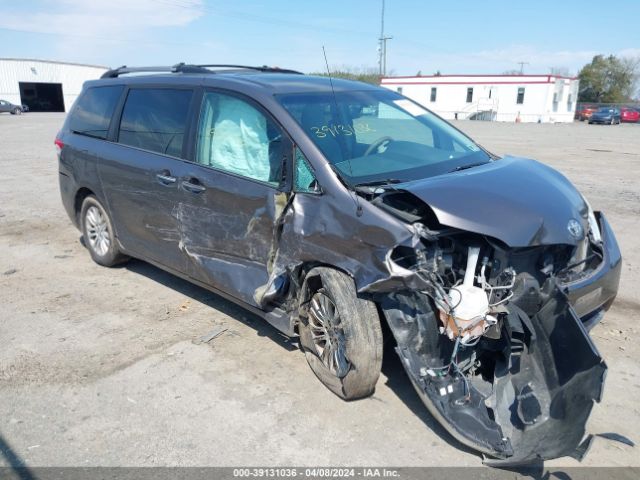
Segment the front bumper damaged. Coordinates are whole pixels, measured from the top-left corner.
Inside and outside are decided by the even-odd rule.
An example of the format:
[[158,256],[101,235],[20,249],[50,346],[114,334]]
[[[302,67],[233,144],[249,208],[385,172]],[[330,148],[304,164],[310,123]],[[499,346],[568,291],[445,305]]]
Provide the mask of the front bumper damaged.
[[456,373],[443,375],[438,369],[449,355],[445,337],[436,334],[437,323],[426,298],[415,292],[389,295],[381,305],[397,342],[397,352],[417,392],[433,416],[460,442],[493,458],[487,462],[496,465],[516,465],[564,456],[582,457],[590,437],[585,438],[585,425],[594,403],[601,400],[607,367],[581,322],[562,291],[555,285],[542,309],[532,319],[518,309],[510,313],[504,325],[502,337],[508,339],[493,368],[493,380],[482,384],[467,381]]
[[576,313],[589,328],[593,327],[602,316],[603,312],[611,305],[618,291],[621,273],[621,253],[614,234],[605,216],[600,212],[595,212],[602,236],[603,258],[598,268],[576,281],[561,285]]

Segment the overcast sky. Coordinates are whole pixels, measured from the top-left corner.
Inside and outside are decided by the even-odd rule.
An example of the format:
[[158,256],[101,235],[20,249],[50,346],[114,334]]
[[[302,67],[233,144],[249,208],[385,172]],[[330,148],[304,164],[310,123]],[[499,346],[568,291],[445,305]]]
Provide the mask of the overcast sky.
[[[0,0],[0,57],[20,57],[77,62],[109,66],[130,65],[165,65],[179,62],[265,64],[307,71],[323,70],[322,44],[326,47],[330,66],[373,67],[377,66],[377,39],[380,33],[380,0],[226,0]],[[595,1],[587,0],[531,0],[527,1],[469,0],[430,1],[426,0],[387,0],[385,33],[394,38],[388,42],[388,69],[397,75],[431,74],[438,70],[443,73],[497,73],[520,68],[517,62],[528,62],[524,73],[547,73],[551,67],[564,67],[574,74],[597,53],[640,56],[640,0]]]

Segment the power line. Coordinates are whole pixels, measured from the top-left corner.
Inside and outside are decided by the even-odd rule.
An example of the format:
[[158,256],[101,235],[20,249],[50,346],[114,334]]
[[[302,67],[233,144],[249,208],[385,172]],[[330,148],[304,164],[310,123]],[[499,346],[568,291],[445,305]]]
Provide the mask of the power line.
[[76,38],[82,38],[100,40],[109,43],[125,43],[130,44],[133,42],[138,45],[139,44],[154,46],[159,44],[161,45],[184,46],[202,46],[202,43],[188,42],[172,42],[164,40],[148,40],[140,38],[122,37],[115,35],[107,37],[98,35],[73,33],[67,32],[51,32],[31,30],[26,28],[22,29],[18,28],[0,27],[0,30],[12,32],[25,33],[39,35],[45,35]]
[[212,13],[214,15],[270,25],[279,25],[293,28],[297,28],[345,34],[350,34],[358,36],[369,36],[374,32],[359,31],[348,28],[330,27],[296,21],[290,21],[275,17],[266,16],[219,8],[193,3],[186,0],[152,0],[157,3],[182,8],[189,10]]

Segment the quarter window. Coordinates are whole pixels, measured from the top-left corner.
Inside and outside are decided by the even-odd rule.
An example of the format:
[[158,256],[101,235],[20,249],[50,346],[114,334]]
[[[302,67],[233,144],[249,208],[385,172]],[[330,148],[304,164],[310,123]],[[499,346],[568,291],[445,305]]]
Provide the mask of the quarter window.
[[431,89],[430,98],[430,102],[436,102],[437,94],[437,87],[432,87]]
[[473,99],[473,87],[468,87],[467,90],[466,99],[466,103],[472,103]]
[[69,129],[75,133],[92,137],[103,139],[107,138],[109,127],[113,113],[124,87],[120,86],[107,86],[105,87],[93,87],[86,90],[79,99],[74,107],[69,119]]
[[198,133],[197,162],[201,164],[245,177],[275,185],[280,184],[283,158],[283,133],[279,127],[252,104],[234,96],[211,92],[207,92],[204,97],[200,117]]
[[190,101],[193,94],[192,90],[137,88],[129,91],[120,123],[118,141],[122,144],[176,157],[181,157]]
[[311,193],[319,193],[319,190],[315,176],[311,167],[308,161],[302,152],[296,146],[295,153],[294,189],[296,192]]
[[519,104],[523,104],[524,101],[525,89],[524,87],[519,87],[517,91],[517,99],[516,103]]

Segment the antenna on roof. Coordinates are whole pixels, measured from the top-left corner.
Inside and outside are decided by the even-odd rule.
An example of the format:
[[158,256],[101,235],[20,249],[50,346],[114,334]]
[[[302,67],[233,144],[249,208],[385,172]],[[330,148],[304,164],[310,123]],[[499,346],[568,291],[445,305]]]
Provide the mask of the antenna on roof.
[[[334,88],[331,74],[324,45],[322,47],[328,77],[329,77],[333,100],[335,108],[336,116],[339,116],[339,109]],[[361,216],[363,212],[362,208],[359,201],[358,194],[354,192],[354,202],[356,206],[356,215]],[[353,177],[353,173],[351,163],[351,159],[347,157],[347,162],[349,169],[349,173],[352,179]]]

